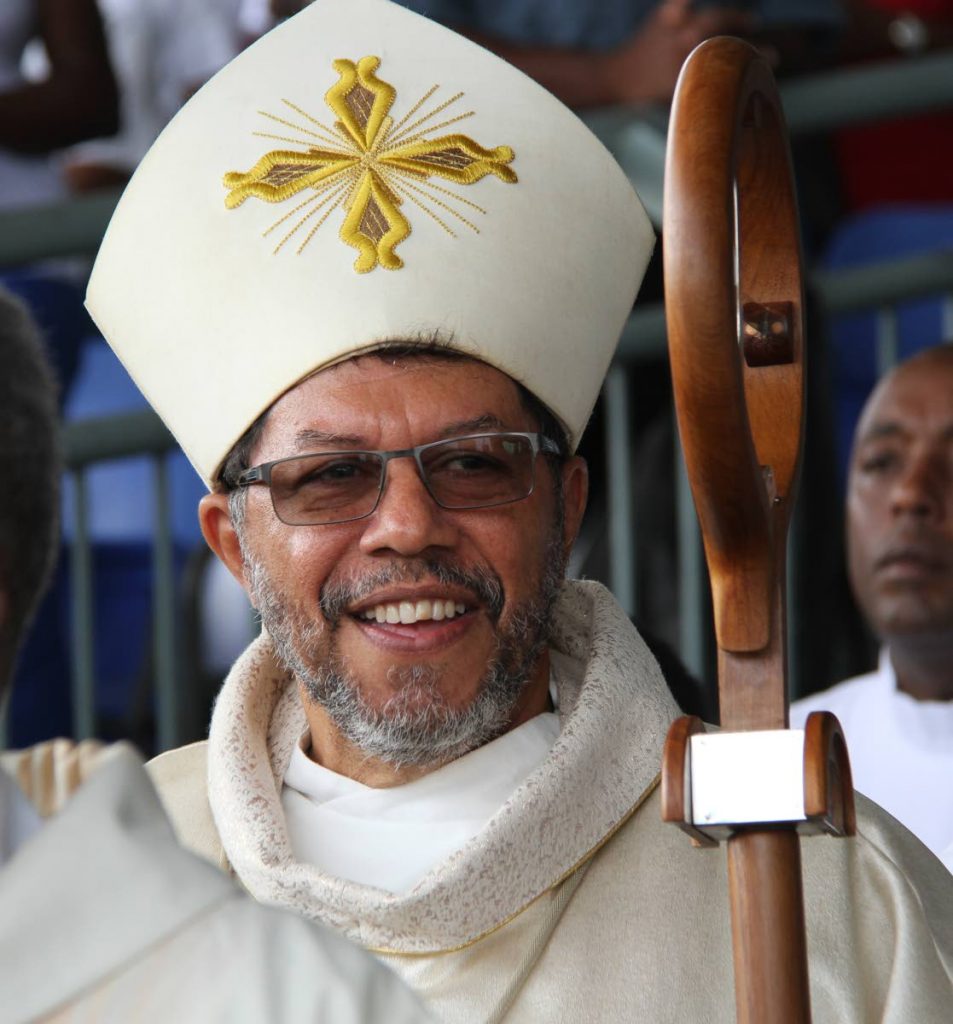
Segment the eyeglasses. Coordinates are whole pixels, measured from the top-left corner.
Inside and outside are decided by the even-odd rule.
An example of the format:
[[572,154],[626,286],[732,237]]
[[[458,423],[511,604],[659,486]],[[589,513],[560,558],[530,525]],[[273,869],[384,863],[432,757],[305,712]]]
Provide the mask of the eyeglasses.
[[528,497],[534,489],[536,455],[541,452],[559,455],[559,446],[552,440],[538,433],[515,432],[478,434],[437,441],[402,450],[384,451],[334,451],[295,456],[260,464],[241,473],[234,486],[243,487],[260,483],[269,485],[275,516],[288,525],[331,525],[370,516],[378,506],[385,485],[387,462],[395,458],[414,457],[422,480],[433,500],[444,509],[458,510],[490,507],[518,501]]

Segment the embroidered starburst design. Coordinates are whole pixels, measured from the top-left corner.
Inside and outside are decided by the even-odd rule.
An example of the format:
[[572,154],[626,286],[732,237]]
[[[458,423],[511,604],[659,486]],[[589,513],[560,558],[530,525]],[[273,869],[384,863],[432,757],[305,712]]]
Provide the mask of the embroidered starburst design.
[[270,203],[281,203],[306,190],[311,194],[268,228],[265,235],[296,217],[274,252],[311,222],[298,247],[299,254],[336,208],[344,210],[339,234],[342,240],[359,251],[353,269],[364,274],[379,265],[392,271],[404,265],[394,249],[411,233],[411,226],[401,209],[405,200],[420,208],[454,238],[457,233],[444,217],[479,233],[470,216],[487,212],[475,203],[432,180],[436,177],[457,185],[470,185],[491,173],[508,184],[518,181],[509,164],[515,156],[508,146],[485,149],[462,133],[433,137],[433,133],[472,116],[474,111],[456,114],[436,124],[427,124],[461,100],[462,92],[424,111],[439,87],[435,84],[396,124],[390,113],[397,91],[375,75],[381,59],[368,55],[355,62],[340,58],[332,63],[340,78],[324,96],[337,120],[329,127],[286,99],[282,101],[296,119],[260,112],[265,117],[297,132],[297,138],[256,131],[255,135],[305,147],[269,151],[247,172],[228,172],[224,177],[226,207],[235,208],[251,196]]

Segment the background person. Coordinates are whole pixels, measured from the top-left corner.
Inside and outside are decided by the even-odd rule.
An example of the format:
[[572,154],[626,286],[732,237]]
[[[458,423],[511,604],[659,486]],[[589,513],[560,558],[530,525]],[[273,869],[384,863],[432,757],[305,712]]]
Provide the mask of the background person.
[[[95,0],[5,0],[0,7],[0,211],[55,203],[68,196],[57,155],[66,147],[90,138],[113,134],[118,126],[118,95]],[[92,328],[82,307],[82,293],[74,265],[57,261],[3,270],[0,281],[26,302],[46,335],[62,394],[67,391],[77,370],[84,336]],[[42,74],[28,78],[24,73],[25,55],[30,45],[40,41],[47,57]]]
[[119,131],[107,138],[96,138],[71,148],[62,158],[63,170],[71,192],[79,194],[105,187],[123,185],[158,134],[183,102],[241,49],[238,10],[240,0],[204,0],[200,3],[188,3],[181,0],[97,0],[105,31],[109,54],[119,87],[120,117]]
[[882,645],[878,669],[792,704],[792,725],[802,725],[809,711],[824,709],[835,712],[846,733],[855,787],[882,805],[941,856],[953,841],[953,788],[941,782],[953,777],[953,345],[947,344],[927,349],[898,366],[881,380],[864,407],[856,432],[849,467],[846,512],[848,566],[852,589],[860,608]]

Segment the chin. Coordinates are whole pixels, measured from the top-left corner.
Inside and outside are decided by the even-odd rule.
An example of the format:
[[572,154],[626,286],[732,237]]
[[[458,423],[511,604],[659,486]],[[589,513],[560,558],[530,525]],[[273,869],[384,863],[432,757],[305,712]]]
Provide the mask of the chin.
[[876,632],[888,642],[895,641],[936,638],[946,641],[947,645],[953,647],[953,618],[950,614],[942,615],[934,613],[926,613],[921,610],[915,614],[905,610],[895,610],[879,617]]

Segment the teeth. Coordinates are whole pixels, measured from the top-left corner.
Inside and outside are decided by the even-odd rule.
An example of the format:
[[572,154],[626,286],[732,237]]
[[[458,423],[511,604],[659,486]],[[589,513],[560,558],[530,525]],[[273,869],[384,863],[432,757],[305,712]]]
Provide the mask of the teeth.
[[407,600],[379,604],[364,610],[361,614],[365,620],[393,624],[412,624],[426,620],[440,621],[464,614],[468,610],[464,604],[448,599],[420,599],[415,602]]

